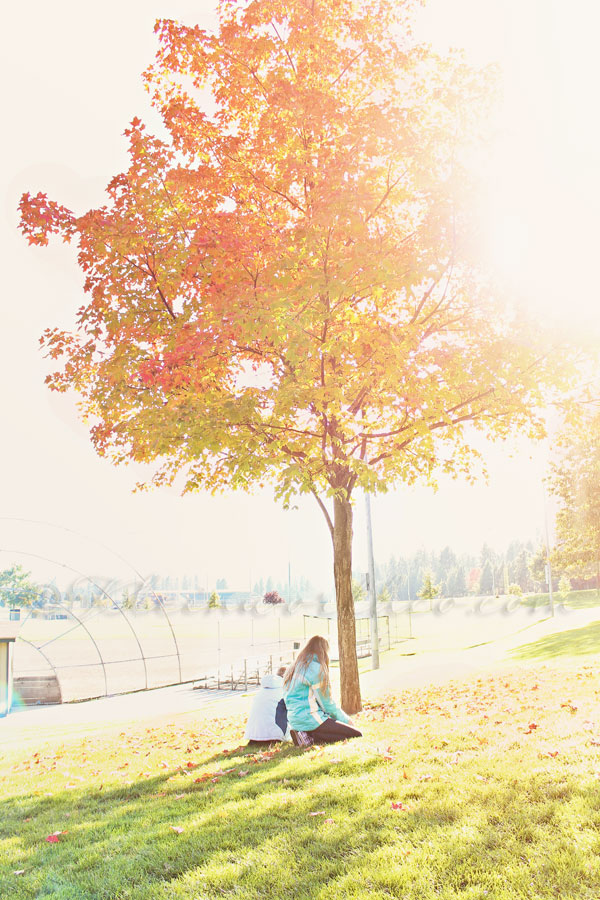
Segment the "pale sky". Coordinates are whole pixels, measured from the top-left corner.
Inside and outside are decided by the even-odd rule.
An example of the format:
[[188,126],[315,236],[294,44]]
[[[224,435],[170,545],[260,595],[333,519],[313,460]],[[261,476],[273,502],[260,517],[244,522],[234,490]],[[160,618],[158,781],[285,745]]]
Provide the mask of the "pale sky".
[[[84,426],[78,423],[71,398],[50,393],[42,383],[48,368],[37,347],[40,334],[47,326],[70,326],[82,301],[81,280],[72,249],[53,243],[47,249],[30,248],[17,231],[17,203],[23,191],[42,191],[79,212],[102,203],[105,183],[126,166],[124,129],[135,115],[157,128],[140,76],[157,49],[152,28],[157,17],[168,17],[212,27],[213,3],[172,0],[106,0],[103,4],[37,0],[8,6],[3,20],[5,41],[0,62],[4,94],[2,245],[5,251],[0,356],[3,420],[0,448],[0,569],[16,560],[41,573],[39,556],[53,559],[44,572],[69,580],[74,568],[89,574],[147,574],[152,571],[197,573],[211,587],[219,576],[242,588],[263,574],[286,579],[288,566],[325,588],[332,586],[330,537],[316,503],[303,500],[298,510],[284,513],[266,491],[250,496],[233,493],[215,498],[202,494],[180,498],[172,489],[133,495],[138,477],[131,467],[116,469],[95,456]],[[489,260],[517,298],[559,329],[595,343],[600,337],[600,308],[595,265],[600,203],[597,34],[600,17],[590,0],[432,0],[420,18],[419,33],[443,51],[450,46],[464,46],[469,59],[478,64],[496,60],[503,64],[505,83],[503,131],[489,165],[489,195],[481,200],[488,214]],[[490,473],[489,486],[444,482],[436,495],[427,487],[401,489],[372,501],[376,558],[451,545],[458,550],[478,550],[485,541],[501,549],[513,538],[533,538],[544,529],[541,481],[548,449],[520,444],[513,449],[498,445],[486,451]],[[363,501],[358,498],[355,525],[355,569],[365,569]],[[36,526],[16,519],[50,523]]]

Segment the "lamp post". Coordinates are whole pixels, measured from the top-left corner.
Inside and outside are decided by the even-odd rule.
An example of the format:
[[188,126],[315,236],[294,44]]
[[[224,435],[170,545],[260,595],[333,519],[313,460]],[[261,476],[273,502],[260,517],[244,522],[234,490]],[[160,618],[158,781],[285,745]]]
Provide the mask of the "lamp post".
[[547,499],[545,486],[543,486],[544,512],[545,539],[546,549],[546,570],[549,594],[550,616],[554,617],[554,605],[552,581],[552,570],[550,556],[549,529],[548,526]]
[[370,630],[371,646],[372,668],[379,669],[379,648],[378,637],[377,604],[375,578],[375,571],[373,549],[372,527],[371,518],[370,495],[365,493],[367,536],[369,580],[370,608]]

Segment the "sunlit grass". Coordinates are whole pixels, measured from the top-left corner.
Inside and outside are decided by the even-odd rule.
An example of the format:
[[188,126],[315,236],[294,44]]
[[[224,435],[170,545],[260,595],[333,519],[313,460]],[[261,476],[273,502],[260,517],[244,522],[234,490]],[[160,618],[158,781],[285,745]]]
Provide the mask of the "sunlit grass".
[[[571,591],[563,595],[558,592],[554,592],[553,597],[553,601],[555,605],[562,605],[569,609],[582,609],[600,607],[600,592],[595,589],[589,589],[578,591]],[[548,607],[550,602],[550,598],[548,593],[527,595],[522,602],[523,605],[533,607]]]
[[[362,740],[303,751],[288,746],[257,754],[240,745],[243,718],[206,719],[184,715],[169,725],[133,726],[125,731],[55,742],[34,755],[17,750],[3,757],[0,839],[0,896],[18,900],[156,900],[218,898],[425,898],[596,898],[600,892],[600,822],[598,694],[594,667],[572,672],[521,672],[404,693],[367,708],[357,719],[366,736]],[[58,844],[45,839],[58,830]]]
[[600,653],[600,621],[582,627],[558,632],[542,637],[532,642],[521,645],[513,651],[513,656],[518,659],[526,659],[550,660],[560,656],[578,656]]

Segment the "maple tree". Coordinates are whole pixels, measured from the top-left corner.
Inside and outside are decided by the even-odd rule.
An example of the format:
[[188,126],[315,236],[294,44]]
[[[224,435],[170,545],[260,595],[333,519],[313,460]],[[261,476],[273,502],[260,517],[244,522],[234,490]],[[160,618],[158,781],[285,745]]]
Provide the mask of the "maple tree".
[[556,546],[553,556],[553,562],[570,572],[596,574],[597,587],[600,589],[600,412],[597,408],[593,413],[582,413],[567,424],[559,438],[560,454],[553,464],[548,481],[550,490],[557,498],[559,505],[556,517]]
[[25,571],[21,565],[14,564],[10,567],[0,571],[0,605],[15,606],[30,606],[39,602],[40,588],[31,581],[31,573]]
[[471,219],[473,184],[466,164],[493,94],[493,75],[468,68],[459,57],[440,58],[413,40],[409,24],[415,0],[219,0],[217,34],[163,19],[156,24],[161,49],[144,79],[166,127],[166,138],[150,135],[138,117],[128,127],[130,167],[109,182],[107,204],[78,216],[42,193],[21,199],[22,230],[32,244],[45,244],[52,233],[77,242],[87,297],[73,331],[48,330],[41,339],[51,358],[64,360],[62,369],[48,378],[52,389],[78,391],[96,449],[118,463],[132,460],[155,464],[154,485],[183,477],[183,490],[239,488],[270,482],[284,504],[296,493],[312,493],[325,517],[333,545],[343,708],[352,713],[361,708],[351,581],[353,494],[358,487],[371,492],[441,470],[469,475],[473,457],[467,424],[501,437],[518,427],[540,436],[544,427],[536,412],[545,385],[555,374],[534,332],[499,302],[476,267],[476,238]]

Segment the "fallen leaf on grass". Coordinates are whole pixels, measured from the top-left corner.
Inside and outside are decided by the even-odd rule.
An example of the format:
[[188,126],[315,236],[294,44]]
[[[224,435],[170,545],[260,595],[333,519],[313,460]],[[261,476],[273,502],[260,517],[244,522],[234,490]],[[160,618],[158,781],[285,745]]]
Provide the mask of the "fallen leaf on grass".
[[391,803],[391,807],[393,810],[397,810],[408,811],[406,810],[410,809],[401,802],[398,802],[392,801]]
[[325,825],[326,824],[335,824],[333,819],[329,818],[328,818],[324,820]]
[[46,842],[55,843],[59,843],[59,836],[68,833],[67,831],[56,831],[50,835],[46,838]]
[[307,815],[312,816],[326,815],[326,811],[322,810],[320,811],[315,811],[311,812]]
[[13,873],[13,875],[21,875],[25,873],[25,870],[23,869],[19,870],[15,870]]
[[171,824],[170,828],[172,831],[178,834],[180,834],[182,833],[184,829],[182,827],[178,826],[172,826]]

